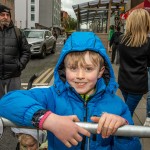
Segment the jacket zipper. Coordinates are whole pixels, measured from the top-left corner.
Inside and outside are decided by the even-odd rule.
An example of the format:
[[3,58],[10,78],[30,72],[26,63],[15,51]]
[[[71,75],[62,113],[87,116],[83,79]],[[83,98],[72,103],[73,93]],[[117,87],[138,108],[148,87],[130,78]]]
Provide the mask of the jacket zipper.
[[[87,122],[87,103],[88,102],[84,101],[84,122]],[[86,137],[87,136],[83,136],[83,140],[81,144],[81,150],[84,150],[85,149]],[[88,145],[87,150],[89,150],[89,138],[88,141]]]

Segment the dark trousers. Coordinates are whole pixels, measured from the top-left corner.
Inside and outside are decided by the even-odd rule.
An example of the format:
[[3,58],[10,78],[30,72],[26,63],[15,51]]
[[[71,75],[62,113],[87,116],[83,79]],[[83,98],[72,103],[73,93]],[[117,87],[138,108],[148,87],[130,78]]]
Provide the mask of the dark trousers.
[[132,94],[122,91],[121,91],[124,98],[125,102],[128,106],[131,113],[131,116],[133,116],[133,114],[137,106],[143,95],[144,94]]
[[14,77],[16,78],[12,78],[3,80],[0,79],[0,98],[8,92],[10,91],[17,90],[21,88],[21,81],[20,77]]
[[116,51],[118,47],[118,45],[114,44],[113,43],[112,50],[111,62],[114,63],[115,58],[116,54]]

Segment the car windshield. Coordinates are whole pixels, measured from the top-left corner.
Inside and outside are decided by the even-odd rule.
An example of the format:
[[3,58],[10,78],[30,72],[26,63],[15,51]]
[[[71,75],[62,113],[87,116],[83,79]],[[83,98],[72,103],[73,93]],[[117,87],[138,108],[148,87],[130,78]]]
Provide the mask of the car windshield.
[[42,31],[24,31],[24,36],[25,34],[26,38],[37,38],[42,39],[44,35],[44,32]]

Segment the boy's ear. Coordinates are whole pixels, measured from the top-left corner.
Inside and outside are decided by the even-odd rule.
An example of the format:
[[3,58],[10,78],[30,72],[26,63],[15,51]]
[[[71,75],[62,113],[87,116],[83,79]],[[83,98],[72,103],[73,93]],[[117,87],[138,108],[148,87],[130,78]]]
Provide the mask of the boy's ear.
[[105,70],[105,66],[103,66],[99,72],[98,78],[101,78]]

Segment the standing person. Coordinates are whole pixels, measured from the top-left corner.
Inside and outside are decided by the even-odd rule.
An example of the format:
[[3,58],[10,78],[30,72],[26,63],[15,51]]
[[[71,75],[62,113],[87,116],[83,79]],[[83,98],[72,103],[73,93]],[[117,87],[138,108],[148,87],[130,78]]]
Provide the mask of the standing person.
[[[29,90],[21,90],[10,93],[3,97],[0,103],[0,116],[4,117],[18,124],[25,126],[33,126],[37,128],[48,130],[48,150],[66,150],[70,148],[72,150],[83,150],[87,149],[94,150],[98,149],[103,150],[141,150],[141,145],[137,137],[127,137],[113,136],[112,134],[121,126],[128,124],[134,124],[127,106],[115,93],[117,89],[117,85],[111,63],[104,47],[98,36],[91,32],[74,32],[67,40],[62,50],[54,71],[54,84],[48,88],[36,88]],[[74,123],[79,120],[83,122],[98,122],[97,134],[90,135],[90,133]],[[86,136],[90,136],[89,140]],[[73,115],[75,115],[73,119]]]
[[56,39],[57,41],[57,36],[58,38],[56,31],[55,29],[53,35]]
[[19,37],[17,37],[17,34],[13,23],[11,19],[11,17],[10,8],[7,7],[3,5],[0,5],[0,61],[0,99],[6,92],[21,88],[21,82],[20,78],[21,72],[25,67],[28,62],[30,58],[30,48],[23,34],[22,35],[18,28],[18,32],[20,33]]
[[127,19],[126,24],[126,28],[125,33],[122,38],[118,48],[120,56],[120,64],[118,78],[119,87],[121,91],[125,101],[128,106],[132,116],[137,106],[143,95],[143,94],[147,93],[148,89],[148,82],[147,67],[150,67],[150,56],[150,37],[148,37],[148,33],[150,32],[150,18],[149,14],[146,10],[142,9],[137,9],[132,11],[132,12]]
[[[120,28],[118,25],[116,28],[116,32],[113,33],[115,34],[113,34],[111,39],[110,40],[110,48],[112,45],[112,51],[111,62],[114,63],[115,58],[118,48],[120,37],[120,36],[122,33],[121,31],[120,33]],[[118,59],[117,57],[116,59]]]
[[112,51],[110,45],[110,41],[112,37],[113,33],[114,35],[115,30],[114,25],[111,25],[109,30],[108,37],[108,49],[109,47],[108,51],[111,52]]

